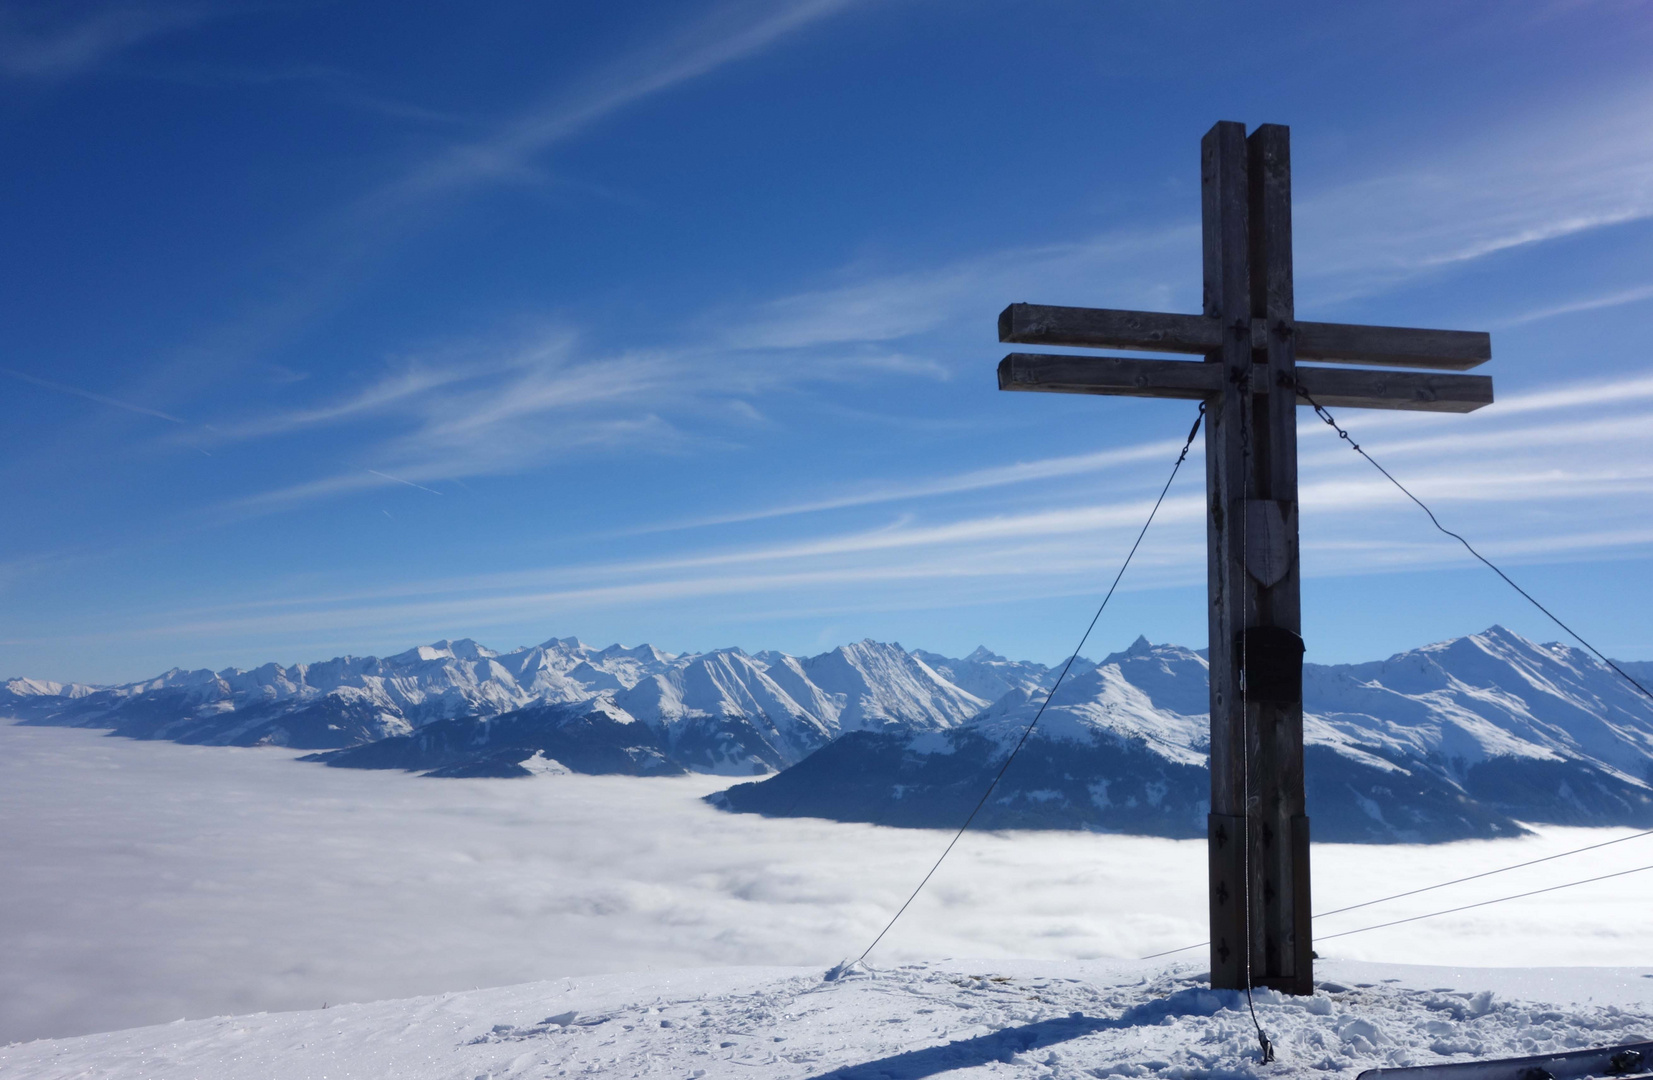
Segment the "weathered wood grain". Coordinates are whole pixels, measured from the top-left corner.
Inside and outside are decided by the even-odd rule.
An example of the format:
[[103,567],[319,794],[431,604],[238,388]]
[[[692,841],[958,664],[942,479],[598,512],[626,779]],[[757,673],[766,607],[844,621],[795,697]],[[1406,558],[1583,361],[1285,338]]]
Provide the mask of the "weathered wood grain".
[[[1231,640],[1259,629],[1296,640],[1301,631],[1295,373],[1303,342],[1294,309],[1289,129],[1265,123],[1247,138],[1253,363],[1250,397],[1250,467],[1242,464],[1247,490],[1230,529],[1240,534],[1243,579],[1235,583],[1250,595],[1227,628]],[[1247,700],[1246,752],[1251,754],[1246,812],[1251,820],[1254,903],[1252,978],[1264,985],[1292,994],[1313,994],[1308,851],[1286,841],[1306,811],[1301,675],[1297,667],[1282,700]],[[1254,543],[1269,549],[1275,521],[1280,523],[1278,549],[1268,561],[1283,561],[1276,580],[1261,580],[1251,570]]]
[[1328,362],[1400,367],[1417,367],[1451,370],[1468,370],[1491,359],[1490,335],[1484,332],[1410,328],[1298,321],[1296,325],[1296,349],[1298,358]]
[[1328,408],[1344,407],[1460,413],[1471,412],[1493,402],[1493,383],[1489,376],[1347,369],[1297,366],[1295,374],[1298,382],[1316,402]]
[[[999,335],[1001,342],[1193,354],[1205,354],[1219,349],[1223,341],[1222,325],[1218,318],[1198,315],[1016,303],[1006,307],[999,317]],[[1299,359],[1348,364],[1461,371],[1473,368],[1491,359],[1490,335],[1484,332],[1375,326],[1297,321],[1294,330],[1295,355]],[[1251,320],[1251,347],[1267,349],[1271,326],[1264,317]]]
[[1018,303],[1007,306],[999,317],[999,341],[1010,343],[1091,347],[1201,354],[1217,349],[1222,341],[1218,319],[1195,315],[1092,308],[1064,307]]
[[1247,821],[1246,780],[1248,762],[1255,757],[1239,680],[1234,631],[1249,618],[1251,593],[1243,556],[1244,527],[1234,511],[1248,498],[1253,371],[1250,214],[1248,151],[1243,123],[1220,122],[1208,131],[1201,142],[1203,313],[1219,331],[1216,348],[1207,354],[1205,365],[1221,371],[1220,390],[1208,403],[1206,437],[1211,816],[1213,836],[1221,825],[1229,830],[1232,848],[1227,860],[1212,851],[1209,887],[1211,986],[1223,989],[1242,988],[1268,973],[1263,958],[1263,922],[1257,916],[1263,891],[1262,862],[1255,858],[1259,831]]
[[1012,353],[1000,362],[998,373],[1000,390],[1169,398],[1197,400],[1210,397],[1220,391],[1225,370],[1219,365],[1188,361],[1066,355]]
[[[1224,365],[1203,362],[1055,354],[1012,353],[999,362],[998,377],[1000,390],[1163,398],[1193,400],[1217,397],[1228,380]],[[1294,377],[1312,399],[1327,407],[1467,413],[1493,402],[1492,379],[1484,376],[1415,372],[1340,369],[1297,365]],[[1297,405],[1307,406],[1308,401],[1298,395]]]

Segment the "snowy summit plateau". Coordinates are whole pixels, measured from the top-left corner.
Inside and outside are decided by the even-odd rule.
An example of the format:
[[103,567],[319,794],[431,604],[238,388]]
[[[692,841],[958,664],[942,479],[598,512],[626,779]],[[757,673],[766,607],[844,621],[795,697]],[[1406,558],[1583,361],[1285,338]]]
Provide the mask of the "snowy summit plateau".
[[1206,989],[1204,974],[1185,964],[1165,970],[1138,963],[1002,961],[990,965],[918,964],[826,982],[814,971],[778,968],[702,970],[556,980],[506,988],[314,1010],[207,1019],[0,1048],[0,1073],[23,1080],[94,1075],[112,1080],[144,1080],[159,1075],[245,1080],[274,1076],[349,1077],[763,1076],[819,1080],[910,1080],[951,1074],[1069,1078],[1300,1078],[1353,1075],[1365,1069],[1563,1052],[1581,1047],[1644,1042],[1653,1032],[1644,969],[1462,969],[1342,962],[1325,965],[1314,996],[1294,998],[1259,989],[1253,1007],[1277,1045],[1278,1061],[1263,1067],[1244,994]]

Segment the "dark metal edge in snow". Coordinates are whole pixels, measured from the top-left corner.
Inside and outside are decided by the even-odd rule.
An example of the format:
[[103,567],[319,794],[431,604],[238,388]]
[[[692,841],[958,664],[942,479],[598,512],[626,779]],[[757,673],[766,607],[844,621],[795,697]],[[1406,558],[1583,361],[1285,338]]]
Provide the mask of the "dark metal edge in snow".
[[1608,1047],[1516,1058],[1445,1063],[1413,1067],[1369,1069],[1358,1074],[1356,1080],[1504,1080],[1580,1080],[1587,1077],[1610,1077],[1634,1080],[1653,1075],[1648,1070],[1653,1063],[1653,1042],[1642,1042]]

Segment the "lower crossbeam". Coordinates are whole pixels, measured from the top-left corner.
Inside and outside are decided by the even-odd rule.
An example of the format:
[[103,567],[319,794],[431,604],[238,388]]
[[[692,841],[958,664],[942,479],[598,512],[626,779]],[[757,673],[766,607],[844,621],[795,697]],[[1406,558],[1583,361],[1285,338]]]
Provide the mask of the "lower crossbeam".
[[[1230,371],[1223,363],[1053,354],[1012,353],[1004,358],[997,369],[1000,390],[1204,400],[1223,392]],[[1328,406],[1462,413],[1473,411],[1493,402],[1492,378],[1486,376],[1423,372],[1296,366],[1295,377],[1302,388],[1319,403]]]

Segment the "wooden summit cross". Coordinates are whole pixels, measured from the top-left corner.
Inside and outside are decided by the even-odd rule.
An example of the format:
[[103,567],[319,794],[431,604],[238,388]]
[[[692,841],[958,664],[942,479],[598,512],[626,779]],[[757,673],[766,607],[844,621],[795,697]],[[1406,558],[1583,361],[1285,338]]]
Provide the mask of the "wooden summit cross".
[[[1248,137],[1242,123],[1218,122],[1201,143],[1204,314],[1192,315],[1014,304],[999,316],[1001,342],[1201,354],[1204,362],[1012,353],[997,368],[1000,390],[1196,399],[1206,401],[1206,438],[1212,808],[1208,825],[1211,980],[1214,989],[1266,986],[1297,995],[1313,993],[1308,828],[1304,792],[1296,437],[1298,387],[1323,406],[1467,412],[1492,402],[1492,380],[1485,376],[1370,370],[1374,367],[1465,370],[1491,358],[1487,333],[1299,322],[1294,316],[1288,127],[1263,124]],[[1366,370],[1297,366],[1298,358],[1367,366]]]

